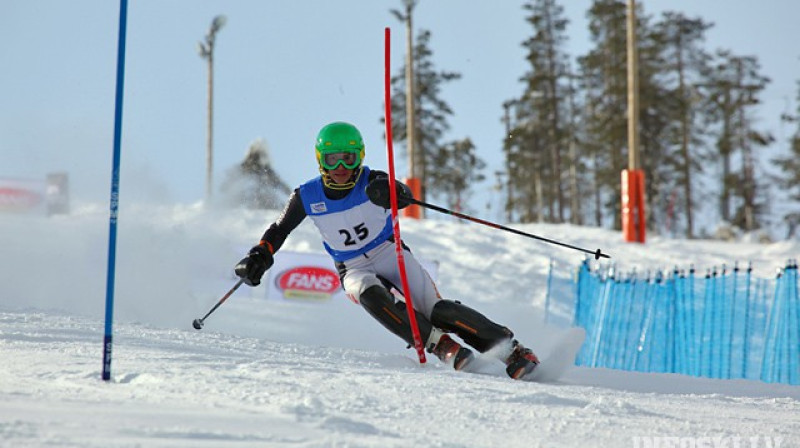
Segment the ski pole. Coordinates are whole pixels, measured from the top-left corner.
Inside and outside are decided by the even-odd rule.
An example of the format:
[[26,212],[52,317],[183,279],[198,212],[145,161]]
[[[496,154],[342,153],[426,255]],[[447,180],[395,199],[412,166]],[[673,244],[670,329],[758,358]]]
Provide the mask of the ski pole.
[[415,204],[438,212],[451,215],[461,219],[485,225],[493,228],[510,232],[519,235],[527,237],[568,248],[580,251],[588,254],[592,254],[596,260],[600,258],[611,258],[610,256],[601,252],[601,248],[594,251],[535,235],[487,221],[431,204],[407,196],[403,196],[402,200],[411,204]]
[[195,319],[192,324],[195,329],[198,330],[202,329],[205,319],[207,318],[231,296],[240,286],[243,283],[244,279],[240,279],[211,309],[206,315],[199,319]]

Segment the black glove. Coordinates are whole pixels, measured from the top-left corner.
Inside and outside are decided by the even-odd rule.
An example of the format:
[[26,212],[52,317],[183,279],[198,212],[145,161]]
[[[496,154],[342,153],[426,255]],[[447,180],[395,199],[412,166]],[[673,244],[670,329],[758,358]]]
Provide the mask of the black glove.
[[273,264],[274,260],[272,254],[266,246],[262,245],[257,245],[250,250],[247,256],[240,261],[235,267],[235,274],[244,280],[244,283],[250,286],[256,286],[260,284],[262,276]]
[[[366,192],[368,197],[372,203],[386,209],[391,208],[389,185],[389,177],[378,177],[369,182],[366,188]],[[413,196],[408,186],[399,181],[395,181],[397,194],[398,208],[401,209],[410,205],[409,199],[413,199]]]

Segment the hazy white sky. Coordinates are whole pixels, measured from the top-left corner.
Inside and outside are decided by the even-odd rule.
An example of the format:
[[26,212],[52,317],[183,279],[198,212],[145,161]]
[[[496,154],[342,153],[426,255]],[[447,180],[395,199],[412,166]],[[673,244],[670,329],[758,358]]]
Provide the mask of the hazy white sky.
[[[250,142],[263,137],[271,149],[274,164],[289,185],[296,185],[317,174],[312,147],[317,130],[329,121],[346,120],[359,126],[367,142],[367,164],[385,169],[386,157],[382,139],[383,61],[383,27],[392,26],[392,70],[399,69],[404,53],[404,28],[388,11],[401,6],[401,1],[323,1],[129,0],[121,185],[121,201],[154,198],[185,202],[203,199],[205,188],[206,97],[207,67],[195,49],[216,14],[225,14],[229,20],[218,36],[215,57],[215,181],[217,188],[228,170],[241,160]],[[69,171],[75,197],[107,201],[110,182],[119,1],[107,0],[3,0],[0,11],[0,178],[43,178],[48,171]],[[518,79],[527,69],[520,44],[530,33],[521,1],[422,0],[416,10],[415,25],[433,31],[431,44],[438,69],[461,72],[463,78],[446,86],[441,95],[455,110],[449,139],[471,137],[488,166],[490,182],[479,185],[471,207],[496,218],[500,211],[484,209],[495,170],[502,166],[502,102],[522,92]],[[648,15],[671,9],[716,23],[708,33],[708,49],[727,48],[740,55],[757,55],[772,83],[764,96],[762,125],[780,138],[795,130],[778,122],[781,112],[796,110],[797,81],[800,77],[800,51],[795,46],[800,37],[795,21],[800,15],[800,2],[789,0],[639,0]],[[590,0],[561,1],[570,20],[568,50],[575,57],[588,49],[585,14]],[[405,176],[405,162],[399,159],[398,175]]]

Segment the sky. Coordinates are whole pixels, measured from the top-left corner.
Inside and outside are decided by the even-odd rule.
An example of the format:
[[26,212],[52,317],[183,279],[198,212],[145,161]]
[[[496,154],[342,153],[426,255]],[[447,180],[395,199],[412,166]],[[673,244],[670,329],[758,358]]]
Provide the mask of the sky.
[[[162,205],[135,204],[121,221],[117,254],[111,382],[101,381],[107,227],[107,210],[99,204],[85,204],[66,216],[6,215],[0,227],[0,447],[395,447],[424,446],[485,448],[502,447],[692,447],[787,448],[800,444],[800,386],[745,380],[727,380],[582,367],[569,370],[554,383],[517,382],[505,376],[502,363],[488,355],[479,357],[477,374],[454,371],[430,356],[421,366],[414,352],[349,300],[302,301],[265,296],[266,285],[240,288],[206,320],[202,331],[193,330],[191,321],[204,315],[234,283],[231,269],[267,220],[279,212],[241,209],[225,210],[193,204]],[[571,320],[573,300],[571,278],[584,255],[477,224],[402,219],[402,237],[418,257],[439,262],[437,288],[445,298],[459,300],[512,330],[548,364]],[[616,231],[563,224],[526,224],[520,230],[608,253],[622,271],[686,267],[688,252],[699,270],[750,259],[756,278],[774,278],[775,270],[800,251],[800,239],[769,244],[654,238],[646,245],[623,243]],[[289,236],[276,259],[287,251],[323,253],[318,231],[308,219]],[[550,259],[553,265],[550,320],[543,321]]]
[[[215,48],[214,179],[216,189],[255,139],[265,139],[275,167],[288,185],[298,185],[317,174],[312,145],[319,128],[331,121],[349,121],[360,127],[367,145],[366,164],[386,170],[387,164],[382,126],[384,27],[392,27],[392,72],[403,64],[405,29],[388,11],[401,6],[401,1],[246,1],[130,0],[128,14],[120,196],[121,206],[140,200],[190,203],[205,198],[207,66],[195,49],[217,14],[225,14],[227,23],[218,34]],[[107,202],[110,186],[119,2],[106,0],[5,0],[0,6],[0,178],[43,179],[47,172],[68,171],[74,199]],[[470,137],[487,165],[487,181],[477,185],[470,207],[491,218],[501,218],[499,193],[493,190],[494,172],[502,168],[502,103],[523,91],[518,79],[527,71],[521,42],[531,33],[519,0],[502,2],[439,0],[421,1],[415,12],[415,27],[433,30],[431,44],[437,69],[460,72],[463,78],[444,87],[442,97],[455,110],[448,139]],[[761,125],[778,137],[777,151],[794,130],[777,120],[782,112],[796,112],[797,81],[800,77],[800,51],[790,45],[800,39],[794,19],[800,15],[800,3],[794,1],[640,0],[647,14],[656,14],[668,8],[716,23],[708,33],[708,49],[727,48],[740,55],[758,55],[764,74],[774,80],[765,91]],[[585,16],[590,0],[561,1],[570,20],[567,52],[576,57],[589,49]],[[405,177],[405,160],[396,154],[398,176]]]

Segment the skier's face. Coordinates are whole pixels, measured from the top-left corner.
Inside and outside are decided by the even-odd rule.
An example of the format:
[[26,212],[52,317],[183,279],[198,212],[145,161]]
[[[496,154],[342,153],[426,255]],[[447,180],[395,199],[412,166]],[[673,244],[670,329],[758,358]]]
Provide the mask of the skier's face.
[[354,169],[348,169],[340,164],[337,168],[327,171],[333,183],[342,185],[349,182],[354,173]]

